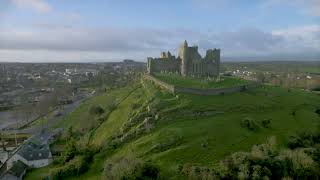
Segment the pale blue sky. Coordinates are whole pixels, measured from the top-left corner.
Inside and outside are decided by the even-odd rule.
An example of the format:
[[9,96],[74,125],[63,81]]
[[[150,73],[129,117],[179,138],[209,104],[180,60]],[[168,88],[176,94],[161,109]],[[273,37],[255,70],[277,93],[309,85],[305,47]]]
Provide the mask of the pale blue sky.
[[101,61],[120,60],[124,58],[131,58],[144,61],[147,56],[156,56],[163,50],[171,50],[175,55],[177,46],[185,39],[192,44],[198,44],[201,51],[207,48],[221,48],[223,59],[247,60],[245,59],[270,60],[313,60],[320,59],[320,0],[161,0],[89,0],[0,0],[0,61]]

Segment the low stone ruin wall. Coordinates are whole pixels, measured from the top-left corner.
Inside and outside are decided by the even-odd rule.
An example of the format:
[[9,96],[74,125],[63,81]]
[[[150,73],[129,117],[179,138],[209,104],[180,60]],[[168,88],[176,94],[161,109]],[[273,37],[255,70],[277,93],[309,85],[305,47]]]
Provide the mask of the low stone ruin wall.
[[158,79],[153,76],[149,75],[147,75],[143,76],[147,79],[151,80],[152,81],[157,85],[168,90],[169,92],[174,93],[175,93],[175,86],[164,82]]
[[245,90],[255,88],[259,86],[259,84],[257,83],[249,83],[245,85],[231,87],[223,88],[204,89],[192,88],[180,87],[169,84],[162,81],[158,79],[153,76],[149,75],[145,75],[145,78],[151,80],[157,85],[168,90],[169,92],[174,93],[185,93],[201,95],[217,95],[228,94],[245,91]]

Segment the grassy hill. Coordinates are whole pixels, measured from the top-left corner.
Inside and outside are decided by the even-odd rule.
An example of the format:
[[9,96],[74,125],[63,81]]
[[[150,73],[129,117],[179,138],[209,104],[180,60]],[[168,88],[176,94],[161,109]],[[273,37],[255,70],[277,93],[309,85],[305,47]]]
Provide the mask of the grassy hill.
[[[78,177],[68,179],[101,179],[106,162],[116,162],[119,158],[127,156],[134,156],[145,161],[150,161],[159,166],[162,176],[175,177],[178,166],[189,163],[207,166],[212,166],[227,155],[237,151],[248,151],[253,145],[263,143],[271,136],[275,136],[280,147],[286,145],[288,136],[297,132],[305,130],[312,131],[316,129],[320,121],[319,115],[315,112],[320,106],[320,96],[305,91],[284,89],[279,87],[265,86],[247,91],[228,95],[210,96],[204,96],[185,94],[173,95],[157,87],[149,81],[142,81],[131,86],[95,97],[85,102],[58,125],[65,128],[71,126],[77,131],[81,132],[77,145],[80,149],[84,142],[89,147],[100,149],[95,154],[86,172]],[[27,173],[26,179],[39,179],[49,174],[51,169],[61,165],[50,165],[49,167],[33,170]],[[103,115],[90,115],[90,108],[98,104],[107,110]],[[251,130],[240,125],[247,118],[256,125]],[[264,127],[262,122],[267,119],[271,122],[269,127]],[[113,108],[108,107],[112,104]]]

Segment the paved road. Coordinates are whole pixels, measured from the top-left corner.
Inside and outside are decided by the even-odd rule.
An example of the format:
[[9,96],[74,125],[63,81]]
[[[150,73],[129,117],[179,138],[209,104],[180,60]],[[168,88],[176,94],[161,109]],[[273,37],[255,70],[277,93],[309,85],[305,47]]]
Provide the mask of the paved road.
[[[59,111],[60,115],[57,117],[56,117],[53,115],[49,116],[48,119],[48,127],[51,127],[57,119],[63,118],[67,116],[70,113],[76,109],[82,102],[91,97],[92,97],[93,94],[91,93],[89,94],[83,98],[70,104],[64,105],[64,109],[62,110],[57,110],[52,114],[57,114]],[[9,130],[5,132],[14,133],[21,133],[36,134],[41,128],[42,130],[42,126],[33,126],[31,127],[19,130]]]
[[[18,115],[17,112],[13,111],[0,111],[0,130],[5,129],[11,129],[16,128],[16,123],[21,124],[26,122],[25,117],[21,116],[23,115]],[[36,115],[34,114],[29,117],[30,120],[36,118]]]

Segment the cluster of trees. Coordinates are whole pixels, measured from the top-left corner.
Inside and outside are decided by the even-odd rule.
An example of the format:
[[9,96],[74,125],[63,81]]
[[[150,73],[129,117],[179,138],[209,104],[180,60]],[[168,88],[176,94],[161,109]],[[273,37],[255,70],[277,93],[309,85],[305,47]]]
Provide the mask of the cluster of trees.
[[140,74],[143,70],[137,69],[129,71],[123,72],[120,70],[115,70],[110,66],[105,66],[103,70],[99,71],[96,75],[89,78],[89,81],[86,82],[81,84],[82,87],[93,87],[98,88],[98,91],[103,89],[100,87],[102,87],[106,88],[104,90],[110,89],[123,87],[139,79]]
[[[25,124],[31,121],[35,118],[42,117],[46,118],[46,116],[49,112],[55,108],[58,108],[63,109],[64,104],[60,102],[64,99],[67,99],[71,97],[73,90],[71,86],[67,85],[63,87],[56,87],[53,92],[48,93],[43,95],[39,98],[37,102],[28,103],[22,104],[22,105],[15,108],[15,118],[23,121],[19,121],[21,122],[25,122],[21,124]],[[25,99],[22,101],[26,102],[29,100]]]
[[275,74],[273,73],[269,74],[265,74],[262,72],[258,72],[255,76],[256,80],[261,83],[272,83],[270,84],[289,88],[296,87],[308,89],[312,89],[316,90],[320,86],[318,85],[320,81],[320,80],[316,78],[312,79],[308,79],[306,73],[302,74],[301,73],[293,72],[290,73],[286,71],[286,72],[279,73]]
[[[0,146],[3,151],[6,151],[5,140],[3,133],[0,131]],[[1,161],[0,163],[1,165]]]
[[137,158],[132,155],[127,155],[129,156],[122,157],[118,159],[110,160],[106,162],[103,173],[103,179],[110,180],[117,180],[121,179],[132,180],[140,180],[145,179],[143,180],[152,179],[158,179],[159,177],[159,168],[150,162],[145,162]]
[[105,111],[102,106],[98,105],[95,105],[91,107],[89,111],[90,111],[90,114],[96,115],[100,115],[104,113]]
[[303,132],[289,138],[288,143],[288,148],[280,149],[276,144],[275,137],[271,138],[264,144],[253,146],[250,152],[237,152],[227,157],[218,164],[212,168],[196,166],[189,164],[183,166],[179,166],[178,171],[181,176],[191,179],[320,179],[320,133]]
[[83,147],[78,144],[77,143],[77,138],[75,133],[73,132],[72,128],[69,128],[67,134],[63,137],[59,137],[65,140],[68,139],[64,152],[57,158],[56,158],[53,163],[58,166],[50,169],[50,179],[56,180],[61,179],[73,176],[78,176],[84,173],[88,170],[89,166],[88,166],[92,160],[95,153],[94,149],[87,146]]
[[247,128],[248,130],[255,131],[262,127],[267,128],[269,128],[271,124],[271,119],[269,118],[264,119],[260,122],[259,122],[254,119],[248,117],[243,119],[242,119],[240,123],[240,126],[244,128]]
[[88,161],[90,157],[85,155],[83,156],[78,156],[69,161],[68,163],[62,166],[55,168],[50,169],[50,179],[55,180],[59,180],[68,177],[74,176],[78,176],[82,174],[88,170]]
[[[110,97],[108,101],[109,101],[108,104],[103,105],[105,106],[97,105],[92,105],[89,109],[88,113],[95,119],[94,122],[98,122],[93,124],[91,124],[93,125],[86,130],[91,130],[96,128],[100,126],[104,121],[108,119],[108,117],[112,111],[116,109],[117,106],[116,99],[115,97]],[[85,132],[85,129],[83,129],[83,132]]]

